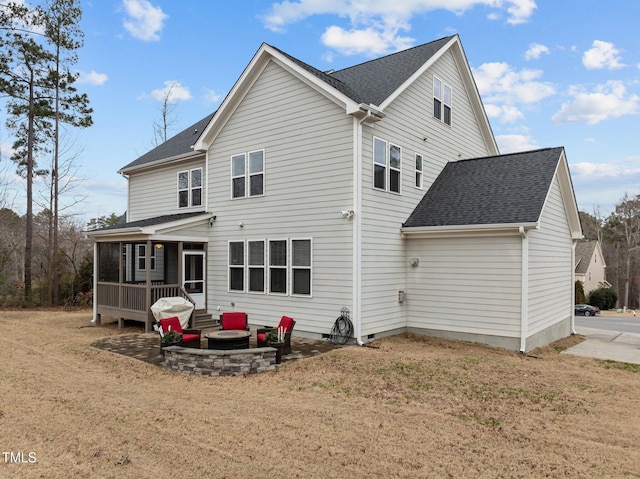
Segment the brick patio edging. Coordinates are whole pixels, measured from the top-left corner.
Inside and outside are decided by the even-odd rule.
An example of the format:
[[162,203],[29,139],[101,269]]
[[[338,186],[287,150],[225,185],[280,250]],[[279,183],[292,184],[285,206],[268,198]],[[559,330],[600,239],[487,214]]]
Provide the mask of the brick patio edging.
[[188,348],[176,346],[163,347],[165,357],[164,364],[168,369],[189,374],[215,376],[254,374],[275,370],[276,349],[271,347],[230,350],[217,350]]

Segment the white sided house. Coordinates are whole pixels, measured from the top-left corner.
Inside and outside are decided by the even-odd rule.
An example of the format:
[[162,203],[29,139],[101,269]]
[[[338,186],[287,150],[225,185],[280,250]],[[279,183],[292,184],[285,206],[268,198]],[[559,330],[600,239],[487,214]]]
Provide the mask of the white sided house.
[[377,337],[409,331],[476,341],[524,352],[572,333],[574,248],[582,234],[564,148],[554,148],[500,156],[458,35],[454,35],[339,71],[322,72],[267,44],[262,45],[217,111],[121,169],[130,182],[126,221],[117,226],[88,233],[95,242],[95,321],[104,315],[141,321],[151,328],[150,305],[161,296],[184,295],[196,303],[195,327],[207,327],[220,311],[246,311],[252,325],[275,325],[283,314],[296,318],[295,335],[317,338],[327,337],[342,309],[347,307],[353,326],[353,340],[360,344]]
[[592,291],[599,288],[608,288],[612,286],[606,279],[606,265],[600,241],[594,240],[582,240],[577,243],[575,258],[575,280],[583,282],[583,289],[586,297]]

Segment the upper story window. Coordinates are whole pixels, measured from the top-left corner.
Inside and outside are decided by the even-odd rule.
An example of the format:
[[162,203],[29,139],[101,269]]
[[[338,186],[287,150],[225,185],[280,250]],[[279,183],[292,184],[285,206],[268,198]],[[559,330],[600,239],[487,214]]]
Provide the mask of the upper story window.
[[265,173],[264,149],[232,156],[231,161],[231,184],[232,198],[240,198],[264,195],[264,171]]
[[416,154],[415,159],[415,184],[416,188],[423,188],[423,158],[421,154]]
[[400,193],[401,187],[401,148],[384,140],[378,138],[374,138],[374,147],[373,156],[374,170],[373,174],[374,188],[397,193]]
[[177,182],[178,184],[178,207],[183,208],[201,206],[202,204],[202,167],[194,169],[178,172]]
[[452,88],[435,76],[433,78],[433,94],[434,100],[433,107],[433,116],[437,119],[448,125],[451,125],[452,103]]

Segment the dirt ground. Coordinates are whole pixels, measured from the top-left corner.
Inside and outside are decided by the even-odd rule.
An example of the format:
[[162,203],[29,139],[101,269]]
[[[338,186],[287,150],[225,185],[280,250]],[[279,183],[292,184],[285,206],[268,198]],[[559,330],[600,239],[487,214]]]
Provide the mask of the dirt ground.
[[573,337],[527,355],[466,343],[407,335],[378,340],[369,347],[347,347],[284,365],[274,372],[251,376],[214,378],[183,375],[127,357],[90,347],[95,340],[120,333],[113,328],[91,326],[89,311],[0,311],[3,344],[0,348],[0,478],[362,478],[640,478],[640,370],[637,366],[559,354],[561,349],[582,339]]

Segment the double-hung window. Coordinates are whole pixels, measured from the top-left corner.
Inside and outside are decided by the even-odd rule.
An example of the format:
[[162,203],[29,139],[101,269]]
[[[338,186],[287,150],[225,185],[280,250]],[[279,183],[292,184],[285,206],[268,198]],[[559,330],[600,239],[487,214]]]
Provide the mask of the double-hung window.
[[415,154],[415,188],[423,188],[423,157],[419,154]]
[[283,294],[287,294],[287,271],[288,267],[287,260],[288,256],[287,245],[287,240],[271,240],[269,243],[269,293]]
[[[146,271],[147,267],[146,254],[146,244],[138,244],[136,249],[137,257],[137,271]],[[156,260],[156,255],[155,248],[152,248],[150,252],[150,263],[151,261],[150,270],[154,272],[156,268],[155,264]]]
[[244,246],[244,241],[231,241],[229,244],[229,291],[244,292],[244,267],[245,263]]
[[178,184],[178,208],[196,207],[202,205],[202,167],[194,169],[178,172],[177,182]]
[[292,291],[292,295],[298,295],[311,296],[311,261],[312,255],[310,239],[291,239],[291,251]]
[[231,184],[232,198],[240,198],[258,196],[264,195],[264,188],[265,158],[264,149],[232,156],[231,161]]
[[452,107],[452,88],[435,76],[433,78],[433,95],[434,99],[433,106],[433,117],[448,125],[451,125]]
[[396,193],[400,193],[401,189],[401,160],[402,154],[400,147],[379,138],[374,138],[373,159],[373,176],[374,188]]
[[229,291],[234,292],[265,293],[280,295],[305,296],[312,296],[312,239],[274,239],[265,240],[230,241],[228,266],[229,273],[228,286]]
[[249,292],[254,292],[265,293],[265,252],[265,242],[261,240],[259,241],[248,241],[248,288]]

